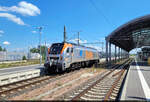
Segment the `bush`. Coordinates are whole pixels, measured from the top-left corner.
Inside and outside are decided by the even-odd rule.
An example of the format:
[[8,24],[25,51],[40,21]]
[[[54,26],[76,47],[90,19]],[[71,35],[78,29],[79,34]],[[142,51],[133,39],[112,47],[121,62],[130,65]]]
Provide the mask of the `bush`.
[[26,60],[26,56],[24,56],[23,55],[22,60]]

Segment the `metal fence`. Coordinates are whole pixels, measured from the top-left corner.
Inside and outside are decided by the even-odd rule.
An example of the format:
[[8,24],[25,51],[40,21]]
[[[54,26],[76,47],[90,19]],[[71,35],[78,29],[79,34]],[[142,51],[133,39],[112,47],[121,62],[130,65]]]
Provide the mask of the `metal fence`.
[[12,52],[0,51],[0,61],[13,61],[22,60],[23,56],[24,56],[28,59],[39,59],[40,58],[40,54],[38,53],[32,53],[18,52]]
[[7,61],[8,59],[8,61],[12,60],[10,61],[15,60],[22,60],[23,56],[26,56],[27,58],[27,53],[23,52],[8,52],[4,51],[6,52],[2,51],[0,53],[0,61]]

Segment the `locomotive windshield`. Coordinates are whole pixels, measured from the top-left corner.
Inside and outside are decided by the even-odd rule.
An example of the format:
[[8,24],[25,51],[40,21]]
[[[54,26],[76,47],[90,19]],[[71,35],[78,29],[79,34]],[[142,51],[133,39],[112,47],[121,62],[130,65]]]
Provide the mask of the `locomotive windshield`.
[[50,54],[60,54],[64,44],[60,43],[57,43],[53,44],[50,48]]

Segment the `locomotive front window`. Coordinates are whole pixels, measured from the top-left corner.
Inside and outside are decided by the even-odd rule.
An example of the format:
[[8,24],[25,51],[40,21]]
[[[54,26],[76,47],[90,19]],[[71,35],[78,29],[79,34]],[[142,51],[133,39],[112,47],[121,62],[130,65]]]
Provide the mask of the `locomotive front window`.
[[55,44],[53,44],[50,49],[50,54],[60,54],[63,47],[63,44],[59,43]]
[[69,49],[68,47],[66,52],[69,53]]

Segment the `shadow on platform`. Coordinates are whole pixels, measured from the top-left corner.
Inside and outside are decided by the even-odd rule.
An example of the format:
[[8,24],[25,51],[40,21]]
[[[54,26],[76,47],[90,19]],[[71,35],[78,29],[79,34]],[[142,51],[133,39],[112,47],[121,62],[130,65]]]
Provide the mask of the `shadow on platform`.
[[141,97],[129,96],[128,97],[128,98],[137,99],[138,100],[142,100],[146,101],[148,99]]
[[[141,62],[137,62],[138,65],[141,66],[150,66],[150,65],[148,65],[148,62],[143,62],[145,61]],[[130,65],[135,66],[136,66],[136,62],[134,62]]]
[[[144,62],[137,62],[138,66],[142,66],[140,68],[141,71],[150,71],[150,68],[148,69],[143,68],[146,67],[150,67],[150,65],[147,64],[149,63],[142,61]],[[134,62],[130,65],[132,66],[136,66],[136,62]],[[133,70],[137,71],[139,69],[130,69]]]
[[[141,67],[139,70],[144,71],[150,71],[150,70],[141,69]],[[136,71],[139,69],[129,69],[131,70],[135,70]]]

